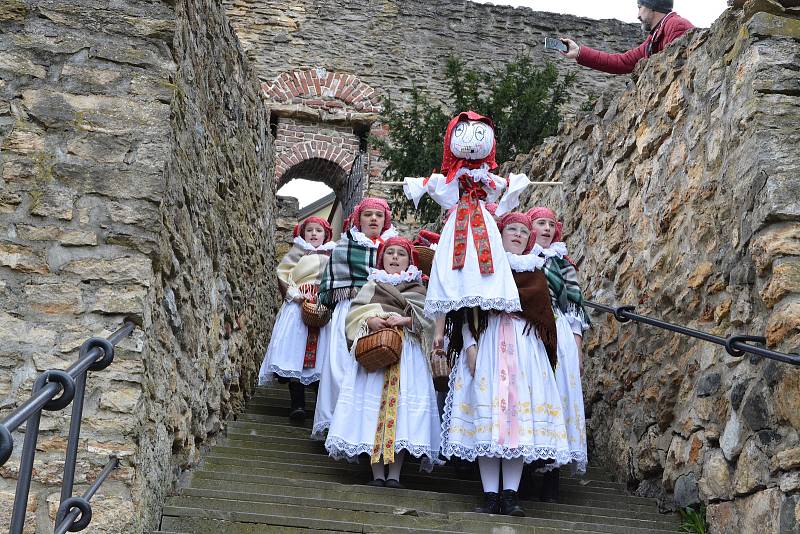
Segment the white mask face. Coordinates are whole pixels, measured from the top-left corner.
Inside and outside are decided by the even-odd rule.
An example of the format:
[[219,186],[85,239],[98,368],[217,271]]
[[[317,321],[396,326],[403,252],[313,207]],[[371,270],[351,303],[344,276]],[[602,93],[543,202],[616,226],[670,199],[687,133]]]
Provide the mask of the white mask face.
[[494,132],[493,128],[484,122],[474,121],[462,121],[457,124],[452,133],[450,144],[450,150],[457,158],[471,160],[480,160],[488,157],[494,144]]

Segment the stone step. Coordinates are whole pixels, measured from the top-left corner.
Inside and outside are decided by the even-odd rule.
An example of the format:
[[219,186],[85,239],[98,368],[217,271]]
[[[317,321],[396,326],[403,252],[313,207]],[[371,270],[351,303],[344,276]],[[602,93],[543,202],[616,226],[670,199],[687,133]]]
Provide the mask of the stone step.
[[457,524],[461,532],[485,532],[501,525],[508,525],[515,528],[543,526],[558,529],[578,529],[601,533],[636,534],[674,532],[674,530],[653,529],[651,524],[639,527],[616,524],[588,523],[577,518],[566,520],[532,517],[520,518],[463,512],[444,514],[435,514],[406,509],[362,511],[356,511],[335,507],[317,507],[308,505],[259,503],[200,497],[173,497],[168,499],[163,514],[173,516],[188,515],[228,520],[272,523],[279,517],[293,521],[300,519],[307,525],[325,526],[318,523],[331,522],[383,526],[390,522],[392,526],[419,529],[455,530],[452,525]]
[[[393,514],[403,510],[413,510],[421,513],[438,514],[446,514],[470,511],[479,504],[480,498],[455,501],[447,500],[448,494],[440,494],[438,499],[410,499],[380,488],[364,486],[339,491],[291,492],[287,493],[283,488],[275,488],[275,492],[263,493],[248,491],[224,491],[217,489],[188,488],[181,491],[181,497],[200,497],[256,503],[266,503],[281,505],[295,505],[322,508],[335,508],[368,512]],[[639,512],[633,517],[612,509],[572,506],[533,502],[522,502],[528,517],[631,526],[641,528],[672,529],[675,523],[673,519],[655,514],[647,514],[645,518]],[[369,491],[354,491],[362,488]]]
[[[294,445],[307,452],[324,451],[323,442],[309,439],[310,431],[309,423],[302,426],[289,423],[288,419],[281,422],[281,418],[277,418],[276,422],[266,423],[240,420],[230,423],[227,430],[229,439],[251,439],[254,447],[263,437],[264,443],[279,443],[283,440],[295,439]],[[585,475],[573,477],[582,480],[593,480],[613,482],[611,475],[600,467],[589,465]],[[568,478],[567,473],[562,473],[562,478]]]
[[[227,476],[231,473],[237,473],[241,483],[271,484],[273,475],[298,480],[304,480],[310,483],[327,482],[334,482],[347,485],[363,485],[371,478],[369,471],[365,469],[361,472],[337,470],[332,469],[326,470],[301,466],[297,467],[268,469],[254,469],[242,472],[236,466],[209,459],[195,474],[195,478],[230,480]],[[595,492],[567,487],[561,488],[560,497],[564,503],[579,505],[584,504],[593,506],[618,507],[636,505],[643,506],[647,510],[653,510],[654,502],[645,498],[621,495],[610,495],[605,492]],[[403,484],[410,490],[439,493],[448,493],[466,495],[482,495],[482,489],[478,481],[448,481],[425,475],[404,475],[401,479]]]
[[[336,464],[324,449],[311,452],[305,452],[293,449],[276,448],[263,444],[257,448],[246,447],[247,443],[230,442],[226,440],[217,445],[208,457],[225,457],[231,459],[236,458],[241,459],[241,465],[258,466],[259,462],[288,462],[294,464],[333,466],[360,466],[367,469],[367,459],[365,455],[358,464],[352,464],[342,461]],[[562,486],[576,486],[598,490],[609,490],[618,494],[626,494],[624,486],[618,483],[588,479],[580,479],[564,476],[561,482]],[[433,476],[440,479],[479,480],[477,469],[468,476],[461,475],[454,467],[445,465],[434,467]],[[411,457],[404,466],[405,472],[418,470],[419,462]],[[316,447],[323,448],[318,443]]]

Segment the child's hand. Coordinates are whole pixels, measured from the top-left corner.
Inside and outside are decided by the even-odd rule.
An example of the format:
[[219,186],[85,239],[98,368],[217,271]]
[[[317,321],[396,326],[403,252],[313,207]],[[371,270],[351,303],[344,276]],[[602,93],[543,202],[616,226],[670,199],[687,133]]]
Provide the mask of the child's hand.
[[396,316],[392,316],[386,319],[386,323],[391,327],[398,327],[396,326],[404,327],[411,326],[411,318],[405,317]]
[[472,345],[466,349],[467,365],[471,375],[474,378],[476,370],[477,354],[477,345]]
[[371,332],[372,331],[376,331],[384,328],[388,328],[387,320],[379,317],[374,317],[367,320],[367,324]]

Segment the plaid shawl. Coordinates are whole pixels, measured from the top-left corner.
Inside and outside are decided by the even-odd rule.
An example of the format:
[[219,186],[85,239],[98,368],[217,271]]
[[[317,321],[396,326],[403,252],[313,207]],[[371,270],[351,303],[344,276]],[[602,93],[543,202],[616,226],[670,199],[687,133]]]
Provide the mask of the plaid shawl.
[[342,235],[336,246],[326,267],[320,284],[319,299],[322,304],[332,308],[337,302],[354,298],[360,288],[366,284],[370,269],[376,266],[377,256],[377,247],[371,248],[357,242],[349,231]]
[[324,251],[314,252],[303,248],[296,243],[293,246],[282,259],[277,268],[278,278],[289,287],[307,284],[318,285],[328,258],[329,251]]
[[587,313],[583,305],[582,293],[577,278],[577,269],[566,259],[562,259],[554,256],[546,260],[544,269],[553,306],[558,308],[564,313],[579,317],[584,323],[591,324]]
[[412,327],[405,330],[406,335],[411,335],[419,342],[424,354],[429,354],[432,342],[433,322],[423,314],[426,291],[424,286],[418,282],[405,282],[395,285],[385,282],[369,281],[359,292],[351,304],[346,323],[346,330],[348,341],[355,342],[360,337],[368,333],[365,322],[372,317],[380,317],[384,318],[394,315],[412,318]]

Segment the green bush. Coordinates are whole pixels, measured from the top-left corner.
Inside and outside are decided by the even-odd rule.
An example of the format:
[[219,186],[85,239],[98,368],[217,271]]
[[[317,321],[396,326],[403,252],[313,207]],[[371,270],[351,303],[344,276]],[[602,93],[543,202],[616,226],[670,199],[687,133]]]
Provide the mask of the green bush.
[[[519,154],[527,153],[545,138],[557,132],[561,119],[561,109],[569,100],[574,75],[570,74],[560,77],[555,67],[549,63],[540,69],[536,67],[529,56],[521,55],[489,76],[466,67],[460,59],[451,56],[445,68],[450,95],[450,107],[445,107],[432,103],[423,91],[415,86],[411,89],[409,106],[401,107],[389,98],[384,99],[383,121],[389,128],[388,139],[371,139],[387,163],[385,174],[386,179],[399,181],[408,176],[428,176],[441,165],[443,140],[447,122],[460,111],[473,110],[494,120],[498,163],[512,160]],[[426,196],[421,203],[419,217],[422,223],[436,222],[440,213],[439,207]],[[402,219],[413,207],[398,187],[393,196],[393,210]]]

